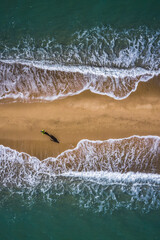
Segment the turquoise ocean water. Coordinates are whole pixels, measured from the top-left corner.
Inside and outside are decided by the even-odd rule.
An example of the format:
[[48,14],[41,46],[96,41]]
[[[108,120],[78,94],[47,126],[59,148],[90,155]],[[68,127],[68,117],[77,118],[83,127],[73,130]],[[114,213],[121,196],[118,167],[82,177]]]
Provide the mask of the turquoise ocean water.
[[[78,94],[87,89],[93,92],[111,97],[118,100],[126,98],[136,89],[140,81],[147,81],[160,75],[160,2],[155,0],[139,0],[61,1],[22,0],[20,1],[1,1],[0,14],[0,99],[8,99],[16,101],[50,101],[62,96]],[[100,141],[92,141],[82,140],[74,150],[64,152],[56,158],[45,159],[41,162],[36,158],[9,148],[0,145],[0,239],[14,240],[23,239],[53,239],[57,240],[84,239],[128,239],[159,239],[160,233],[160,138],[151,136],[141,137],[135,135],[125,139]]]

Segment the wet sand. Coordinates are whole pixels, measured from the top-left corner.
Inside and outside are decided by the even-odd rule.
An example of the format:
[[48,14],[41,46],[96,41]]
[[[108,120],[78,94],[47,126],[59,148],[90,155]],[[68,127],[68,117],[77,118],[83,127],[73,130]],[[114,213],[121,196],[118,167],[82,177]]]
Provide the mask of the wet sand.
[[[87,91],[78,95],[57,100],[52,102],[42,103],[5,103],[1,102],[0,107],[0,144],[11,147],[11,148],[28,153],[41,159],[51,156],[56,156],[65,150],[70,148],[74,148],[81,139],[100,140],[105,140],[111,138],[119,138],[128,137],[132,135],[155,135],[160,136],[160,86],[158,87],[157,80],[152,80],[147,83],[140,83],[136,92],[133,93],[126,99],[118,101],[106,96],[97,95]],[[55,143],[50,141],[49,137],[40,133],[40,129],[44,129],[57,137],[60,142],[60,144]]]

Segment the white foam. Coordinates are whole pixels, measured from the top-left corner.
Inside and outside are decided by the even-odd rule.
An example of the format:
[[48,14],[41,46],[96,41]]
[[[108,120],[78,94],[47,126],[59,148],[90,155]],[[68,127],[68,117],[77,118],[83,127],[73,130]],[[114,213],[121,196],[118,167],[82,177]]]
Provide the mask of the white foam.
[[[55,158],[50,157],[42,161],[25,153],[20,153],[15,150],[0,145],[1,180],[13,183],[16,179],[17,168],[19,173],[17,176],[18,181],[30,179],[34,186],[34,184],[42,173],[48,177],[53,177],[62,175],[65,176],[73,176],[73,172],[76,176],[89,177],[110,177],[113,175],[112,181],[115,176],[117,180],[120,177],[128,179],[133,177],[137,180],[141,176],[145,178],[149,176],[151,177],[155,176],[155,179],[158,179],[156,173],[160,171],[159,167],[160,147],[160,138],[156,136],[146,136],[142,137],[138,136],[132,136],[128,138],[118,139],[111,139],[104,141],[90,141],[86,139],[82,140],[78,143],[76,148],[67,150],[59,155]],[[140,173],[127,173],[132,170],[142,172]],[[145,175],[145,171],[150,171],[150,173]],[[14,174],[15,179],[12,179]],[[24,178],[20,179],[22,175]],[[5,177],[7,172],[7,178]]]
[[[18,194],[25,197],[25,202],[27,195],[29,200],[33,199],[38,194],[42,193],[45,200],[56,201],[64,195],[69,195],[76,198],[76,204],[84,208],[89,208],[99,212],[112,211],[119,208],[139,209],[141,211],[148,211],[152,209],[160,208],[160,198],[159,194],[160,186],[160,175],[157,171],[159,165],[160,155],[160,137],[156,136],[132,136],[128,138],[118,139],[111,139],[104,141],[90,141],[86,139],[81,140],[75,149],[65,151],[55,158],[51,157],[42,161],[25,153],[20,153],[15,150],[0,145],[0,190],[3,194],[3,189],[8,191],[13,195]],[[134,168],[140,170],[135,172],[130,172],[130,164],[133,164]],[[106,157],[108,157],[109,165],[105,165]],[[104,169],[97,168],[98,164]],[[147,173],[143,171],[147,168]],[[113,166],[109,169],[107,166]]]
[[[54,100],[61,97],[74,95],[89,90],[97,94],[106,95],[118,100],[126,98],[133,92],[136,91],[139,82],[145,82],[160,74],[160,55],[159,51],[160,37],[160,30],[154,31],[147,28],[142,28],[118,31],[109,27],[98,27],[73,34],[72,39],[68,45],[63,45],[57,42],[54,37],[51,39],[45,39],[39,40],[39,46],[35,39],[29,38],[25,39],[21,39],[17,46],[8,46],[1,42],[3,49],[0,55],[1,62],[10,64],[19,64],[23,65],[21,75],[16,67],[12,73],[11,66],[1,72],[1,79],[3,87],[0,92],[0,98],[10,98],[31,99],[31,98],[43,100]],[[46,71],[59,71],[59,78],[57,81],[56,76],[47,75]],[[38,69],[44,70],[42,76],[39,73]],[[78,80],[77,73],[81,74],[81,80]],[[48,78],[52,78],[52,82],[43,80]],[[70,82],[70,77],[67,78],[67,73],[72,75]],[[15,89],[15,81],[19,87]],[[17,76],[13,76],[16,72],[18,72]],[[65,75],[61,76],[63,71]],[[7,93],[4,89],[8,89]],[[49,94],[45,94],[49,90]],[[75,83],[78,82],[78,87]],[[17,89],[20,89],[19,93]]]
[[137,173],[131,172],[124,173],[114,172],[99,171],[95,172],[94,171],[84,172],[74,172],[70,171],[72,172],[63,173],[60,175],[67,177],[71,177],[85,179],[89,181],[94,181],[98,184],[99,183],[111,183],[115,184],[132,183],[142,184],[143,183],[160,184],[160,174],[145,173],[135,172]]
[[1,78],[0,99],[10,98],[19,99],[33,100],[39,99],[41,100],[52,101],[59,98],[78,94],[86,90],[90,90],[92,92],[97,94],[106,95],[118,100],[125,99],[133,92],[137,89],[139,82],[146,82],[156,76],[160,74],[160,70],[146,70],[141,68],[131,69],[120,69],[102,68],[82,66],[69,66],[53,65],[49,65],[45,63],[38,62],[24,61],[3,60],[1,63]]
[[91,74],[99,76],[110,77],[120,77],[122,78],[127,76],[132,77],[137,77],[141,75],[151,75],[155,76],[160,74],[160,69],[158,70],[149,70],[139,67],[127,69],[112,68],[104,67],[99,67],[80,65],[76,66],[72,65],[68,65],[54,64],[49,62],[43,61],[34,61],[19,59],[18,60],[0,59],[0,61],[4,63],[15,64],[15,63],[30,66],[28,67],[33,67],[33,66],[40,69],[53,71],[68,72],[87,74]]
[[160,64],[159,55],[160,30],[155,31],[148,28],[141,27],[139,28],[127,30],[125,29],[121,31],[112,28],[108,26],[106,27],[103,26],[99,27],[97,27],[74,33],[67,45],[57,42],[55,38],[39,39],[39,45],[34,38],[21,38],[17,45],[9,46],[4,42],[1,43],[3,47],[0,56],[1,59],[22,59],[41,60],[45,59],[55,64],[57,63],[73,65],[82,65],[106,67],[132,68],[138,65],[143,68],[154,69],[158,69]]

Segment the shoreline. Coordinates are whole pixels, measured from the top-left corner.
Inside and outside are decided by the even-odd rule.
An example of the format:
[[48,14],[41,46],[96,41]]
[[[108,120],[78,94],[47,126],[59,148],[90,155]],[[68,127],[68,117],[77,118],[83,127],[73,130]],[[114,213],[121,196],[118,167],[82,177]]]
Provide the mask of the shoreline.
[[[1,134],[0,139],[0,144],[15,149],[20,152],[25,152],[42,160],[48,157],[55,157],[65,150],[74,148],[80,140],[84,139],[95,140],[106,140],[111,138],[115,139],[129,137],[133,135],[145,136],[150,135],[160,136],[160,99],[159,97],[160,89],[157,85],[157,80],[154,79],[146,83],[141,82],[138,87],[137,91],[132,93],[128,98],[120,101],[115,100],[109,97],[96,94],[86,91],[78,95],[56,100],[52,102],[26,103],[17,102],[17,103],[0,104],[0,110],[1,114],[0,121],[0,130]],[[56,136],[60,142],[60,144],[54,143],[46,136],[39,133],[43,129]]]

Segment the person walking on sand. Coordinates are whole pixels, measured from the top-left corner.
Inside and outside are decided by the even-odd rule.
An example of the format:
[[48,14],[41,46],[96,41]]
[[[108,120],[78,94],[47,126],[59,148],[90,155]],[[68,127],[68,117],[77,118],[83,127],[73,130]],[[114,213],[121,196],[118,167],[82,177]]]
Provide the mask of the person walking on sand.
[[44,130],[41,130],[41,133],[46,135],[50,137],[50,140],[54,142],[59,143],[59,142],[56,137],[55,137],[52,135],[48,133]]

